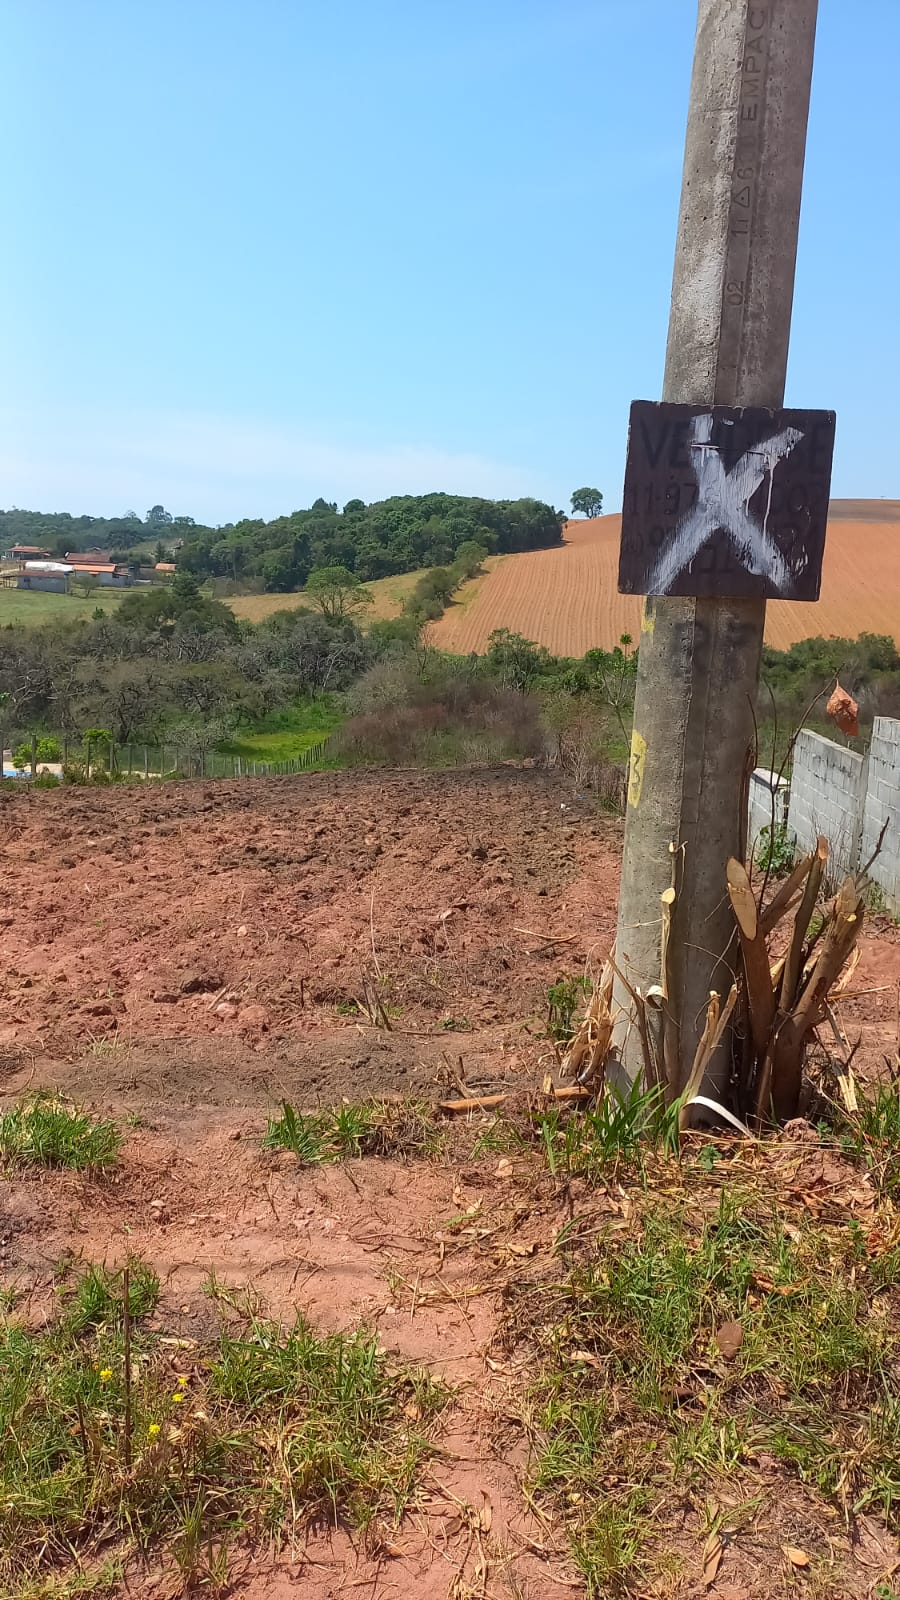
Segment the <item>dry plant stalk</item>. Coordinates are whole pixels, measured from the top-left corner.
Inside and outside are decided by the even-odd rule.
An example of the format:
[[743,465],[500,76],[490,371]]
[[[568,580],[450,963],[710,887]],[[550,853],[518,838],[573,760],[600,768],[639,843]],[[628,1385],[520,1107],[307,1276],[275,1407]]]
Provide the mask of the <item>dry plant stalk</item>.
[[[815,1028],[828,1017],[830,996],[848,963],[856,963],[855,951],[865,914],[860,879],[848,875],[818,921],[815,912],[829,857],[828,841],[820,836],[815,850],[802,859],[765,909],[758,907],[745,866],[734,857],[729,860],[726,877],[740,940],[742,967],[739,998],[747,1020],[750,1043],[750,1079],[742,1087],[759,1123],[771,1116],[780,1121],[797,1114],[806,1048]],[[795,906],[793,925],[784,954],[775,960],[766,942]]]
[[720,999],[716,991],[710,992],[704,1029],[697,1047],[691,1071],[681,1099],[679,1114],[679,1132],[683,1132],[689,1123],[689,1110],[695,1096],[699,1093],[711,1061],[723,1038],[738,999],[738,986],[734,984],[723,1009],[720,1005]]
[[591,994],[584,1017],[561,1062],[562,1077],[574,1078],[578,1084],[593,1090],[599,1089],[603,1081],[605,1067],[611,1044],[615,1018],[612,1008],[614,965],[611,957],[605,964]]
[[360,1013],[365,1016],[371,1025],[391,1031],[391,1022],[378,990],[368,971],[361,969],[361,984],[363,999],[355,1002]]
[[[618,976],[633,1005],[633,1019],[641,1043],[646,1083],[663,1085],[668,1103],[679,1102],[679,1129],[687,1127],[689,1114],[735,1012],[745,1018],[747,1035],[738,1091],[742,1114],[747,1106],[758,1124],[771,1116],[779,1122],[797,1114],[806,1047],[817,1026],[829,1017],[831,999],[846,985],[858,959],[857,943],[864,919],[863,874],[848,877],[817,919],[816,911],[829,857],[828,841],[820,836],[816,848],[800,861],[764,908],[757,901],[745,866],[732,856],[726,871],[727,890],[735,915],[742,958],[740,976],[723,1002],[719,993],[710,992],[705,1023],[685,1085],[678,1083],[679,1028],[668,1001],[672,983],[672,917],[677,895],[674,883],[661,897],[661,980],[643,992],[628,981],[611,952],[591,995],[583,1019],[561,1063],[562,1074],[597,1094],[603,1085],[617,1015],[612,1008],[613,977]],[[771,937],[791,913],[794,921],[784,952],[776,957],[770,946]],[[840,1083],[845,1099],[854,1097],[848,1061]],[[725,1107],[722,1116],[734,1120]]]

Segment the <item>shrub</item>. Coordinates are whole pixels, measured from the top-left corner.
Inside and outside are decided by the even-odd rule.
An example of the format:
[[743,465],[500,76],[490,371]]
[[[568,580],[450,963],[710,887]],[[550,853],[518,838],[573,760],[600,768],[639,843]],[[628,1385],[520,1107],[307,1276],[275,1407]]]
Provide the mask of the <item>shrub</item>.
[[544,750],[544,736],[537,702],[529,697],[503,689],[482,678],[449,678],[441,684],[419,683],[408,703],[387,704],[351,718],[334,740],[338,757],[350,765],[405,765],[450,766],[474,762],[497,762],[537,756]]
[[776,824],[774,832],[770,825],[763,826],[758,835],[754,851],[756,867],[763,872],[778,877],[787,875],[793,867],[796,851],[796,840],[789,832],[786,823]]
[[[50,735],[37,739],[35,750],[37,763],[58,762],[61,758],[61,748],[58,740]],[[12,755],[12,761],[17,770],[24,771],[30,766],[32,759],[32,741],[28,739],[20,742],[15,748]]]

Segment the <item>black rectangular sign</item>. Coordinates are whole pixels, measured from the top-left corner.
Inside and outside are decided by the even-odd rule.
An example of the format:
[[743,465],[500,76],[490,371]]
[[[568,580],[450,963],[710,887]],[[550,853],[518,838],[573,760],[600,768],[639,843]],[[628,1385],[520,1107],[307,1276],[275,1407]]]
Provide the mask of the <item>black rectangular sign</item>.
[[815,602],[819,594],[829,498],[836,415],[829,411],[713,407],[634,401],[631,408],[621,532],[619,591],[651,595],[783,598]]

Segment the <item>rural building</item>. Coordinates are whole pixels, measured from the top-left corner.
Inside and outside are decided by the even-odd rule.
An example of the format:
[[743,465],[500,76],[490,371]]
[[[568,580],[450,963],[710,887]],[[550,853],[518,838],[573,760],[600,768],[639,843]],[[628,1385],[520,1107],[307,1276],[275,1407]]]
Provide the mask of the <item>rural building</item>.
[[96,548],[87,550],[67,552],[65,559],[74,567],[80,568],[98,566],[105,566],[110,564],[110,552]]
[[130,586],[134,582],[127,565],[108,562],[89,562],[82,561],[70,563],[71,577],[76,581],[86,577],[96,578],[98,586],[121,588]]
[[49,560],[43,561],[29,560],[24,562],[16,576],[16,588],[20,590],[51,592],[64,594],[68,592],[68,579],[72,569],[68,564]]
[[43,547],[20,544],[16,544],[3,553],[3,559],[7,560],[23,562],[30,560],[51,560],[51,552]]
[[162,577],[170,577],[174,575],[176,571],[176,564],[171,562],[156,562],[154,569],[155,573]]

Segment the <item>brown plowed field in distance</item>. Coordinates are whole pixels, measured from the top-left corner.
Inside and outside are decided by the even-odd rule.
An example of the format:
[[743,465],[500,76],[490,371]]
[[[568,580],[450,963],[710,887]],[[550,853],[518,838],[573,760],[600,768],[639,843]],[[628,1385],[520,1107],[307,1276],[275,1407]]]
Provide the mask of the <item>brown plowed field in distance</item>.
[[[484,652],[493,629],[508,627],[559,654],[578,657],[593,647],[611,648],[625,631],[637,638],[640,626],[641,600],[617,592],[620,516],[612,515],[568,522],[563,546],[491,559],[486,574],[463,586],[457,599],[428,633],[437,647],[459,653]],[[863,632],[890,634],[900,643],[900,503],[893,501],[832,501],[820,599],[816,604],[779,601],[768,606],[766,642],[780,650],[815,635],[855,637]]]

